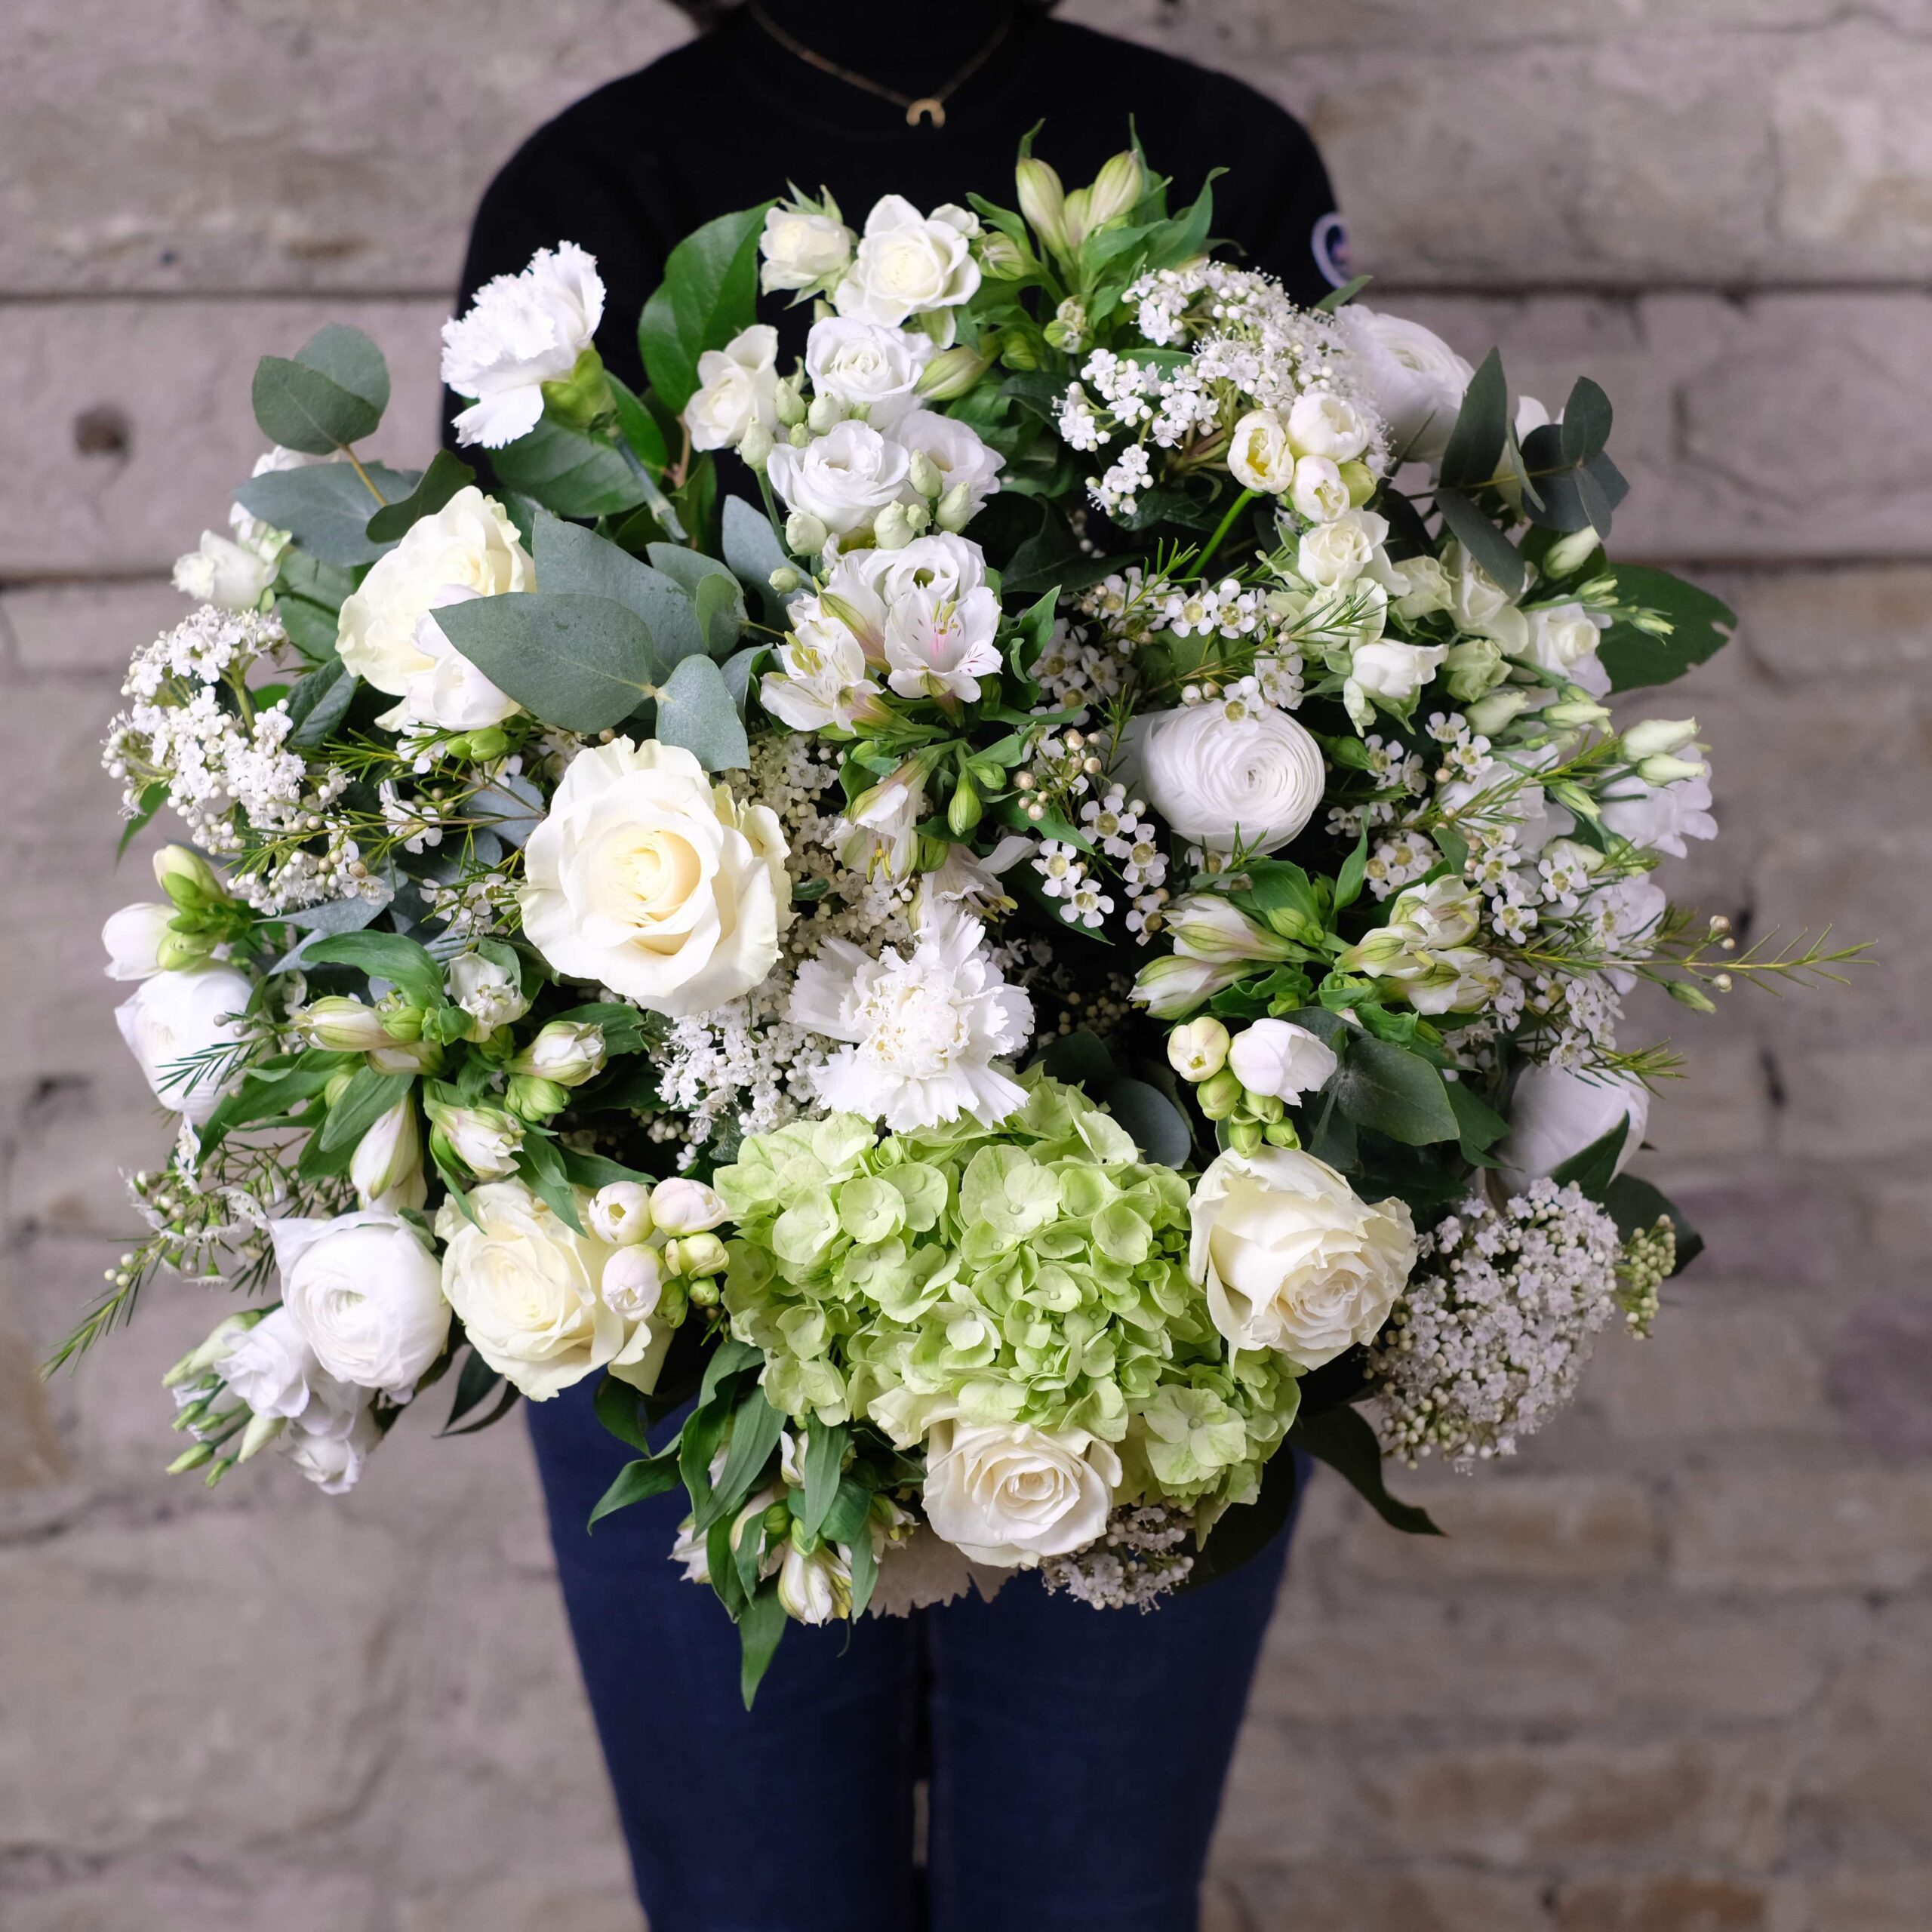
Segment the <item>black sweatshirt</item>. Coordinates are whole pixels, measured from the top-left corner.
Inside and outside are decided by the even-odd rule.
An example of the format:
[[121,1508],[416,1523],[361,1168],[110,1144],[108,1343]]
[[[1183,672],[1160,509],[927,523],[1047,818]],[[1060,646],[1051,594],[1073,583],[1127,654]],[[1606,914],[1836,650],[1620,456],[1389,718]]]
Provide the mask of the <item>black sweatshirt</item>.
[[[642,381],[635,325],[672,245],[709,218],[784,194],[788,179],[809,193],[827,186],[855,229],[879,195],[897,192],[924,211],[974,192],[1014,206],[1013,166],[1021,136],[1043,121],[1034,151],[1057,168],[1069,190],[1091,181],[1105,159],[1128,145],[1132,116],[1152,167],[1174,179],[1170,206],[1183,206],[1216,166],[1214,235],[1238,244],[1245,260],[1278,275],[1296,300],[1315,302],[1347,274],[1346,244],[1324,168],[1309,137],[1297,120],[1239,81],[1020,8],[992,56],[949,98],[943,127],[909,127],[903,109],[810,66],[741,8],[709,33],[587,97],[534,134],[491,183],[478,211],[463,272],[462,303],[488,278],[521,269],[536,249],[571,238],[595,254],[608,294],[597,344],[611,369],[635,387]],[[768,17],[814,50],[909,96],[938,89],[984,47],[1010,11],[997,0],[764,0]]]

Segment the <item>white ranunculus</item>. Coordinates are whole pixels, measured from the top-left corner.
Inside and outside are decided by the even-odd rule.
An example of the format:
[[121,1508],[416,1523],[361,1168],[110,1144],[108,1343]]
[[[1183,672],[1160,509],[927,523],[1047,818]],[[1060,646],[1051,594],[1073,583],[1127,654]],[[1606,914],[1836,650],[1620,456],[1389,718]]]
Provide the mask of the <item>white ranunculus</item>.
[[437,622],[434,611],[474,599],[479,593],[466,588],[452,586],[438,594],[434,608],[420,618],[411,641],[425,665],[409,678],[402,701],[377,721],[390,730],[407,732],[413,728],[452,732],[475,731],[499,723],[518,713],[521,707],[451,644]]
[[1386,520],[1374,512],[1358,508],[1349,509],[1303,533],[1298,546],[1296,568],[1302,577],[1319,589],[1331,589],[1352,583],[1375,566],[1390,529]]
[[[977,515],[989,497],[999,489],[998,475],[1005,459],[989,446],[968,424],[932,411],[917,409],[897,420],[891,430],[892,438],[910,454],[924,454],[940,472],[946,492],[962,487],[966,493],[966,521]],[[928,543],[949,540],[936,536],[915,540]]]
[[234,1081],[238,1068],[229,1057],[184,1067],[183,1062],[246,1037],[241,1018],[253,994],[252,983],[232,967],[209,966],[192,971],[161,971],[143,980],[134,994],[116,1009],[116,1023],[158,1100],[198,1126],[205,1123]]
[[1230,472],[1244,488],[1263,494],[1280,496],[1288,490],[1293,483],[1297,460],[1284,422],[1275,411],[1263,408],[1247,412],[1233,426],[1226,460]]
[[278,1446],[306,1478],[329,1495],[345,1494],[355,1486],[368,1455],[380,1443],[383,1432],[367,1401],[342,1409],[321,1402],[313,1403],[278,1440]]
[[592,257],[577,244],[565,241],[555,251],[540,248],[520,274],[497,275],[480,288],[465,315],[444,324],[441,377],[449,389],[475,401],[454,420],[460,442],[497,448],[515,441],[534,430],[543,414],[543,383],[569,377],[582,352],[590,346],[604,312],[605,289]]
[[448,996],[472,1019],[478,1035],[485,1035],[523,1016],[531,1004],[522,992],[518,975],[481,952],[466,952],[450,960],[444,971]]
[[1206,1291],[1211,1317],[1220,1333],[1238,1348],[1275,1349],[1304,1370],[1318,1367],[1354,1344],[1367,1343],[1382,1328],[1417,1260],[1417,1241],[1409,1209],[1395,1198],[1372,1205],[1361,1201],[1336,1171],[1300,1150],[1264,1147],[1251,1156],[1226,1151],[1214,1159],[1195,1186],[1189,1273]]
[[651,1330],[621,1315],[598,1293],[604,1270],[616,1251],[591,1235],[577,1234],[521,1182],[506,1180],[479,1186],[468,1196],[475,1221],[450,1202],[439,1213],[436,1229],[446,1244],[443,1261],[443,1291],[464,1324],[468,1340],[488,1363],[531,1400],[547,1400],[601,1368],[648,1389],[655,1378]]
[[109,958],[106,976],[118,982],[146,980],[162,970],[158,950],[169,931],[176,909],[170,903],[137,902],[117,910],[103,924],[101,940]]
[[792,918],[786,844],[777,815],[761,804],[740,804],[724,785],[713,786],[694,755],[681,748],[622,739],[580,751],[565,772],[545,818],[528,838],[521,906],[525,934],[557,971],[610,988],[651,1010],[675,1017],[706,1012],[758,986],[777,960],[780,936]]
[[417,677],[435,672],[437,660],[417,642],[417,627],[426,613],[454,601],[454,590],[489,595],[534,589],[534,568],[513,525],[500,505],[472,485],[462,489],[434,515],[419,519],[394,549],[378,558],[358,589],[343,601],[337,648],[347,667],[379,691],[405,698]]
[[1023,1425],[979,1426],[943,1420],[934,1426],[928,1438],[922,1503],[933,1531],[975,1561],[1001,1568],[1033,1567],[1042,1558],[1079,1549],[1103,1534],[1121,1469],[1112,1446],[1080,1429],[1050,1432]]
[[651,1195],[651,1214],[656,1228],[672,1238],[685,1237],[713,1230],[730,1217],[723,1198],[711,1186],[686,1177],[672,1177],[656,1184]]
[[854,239],[851,230],[834,216],[781,203],[767,211],[760,241],[761,290],[766,294],[806,289],[835,278],[851,261]]
[[777,333],[770,325],[752,325],[738,334],[721,349],[705,351],[699,358],[697,372],[700,386],[687,402],[683,417],[695,450],[709,451],[737,445],[755,423],[769,432],[777,431]]
[[935,349],[931,336],[848,317],[834,317],[817,322],[809,332],[804,361],[816,395],[832,397],[850,414],[861,413],[873,427],[885,432],[916,407],[915,385]]
[[[659,1250],[648,1244],[634,1244],[618,1247],[605,1262],[599,1281],[599,1293],[607,1305],[627,1321],[646,1321],[656,1311],[662,1295],[664,1276],[663,1257]],[[592,1233],[602,1238],[593,1215],[586,1218]]]
[[1593,616],[1581,605],[1574,601],[1521,613],[1527,620],[1525,640],[1509,654],[1544,670],[1576,678],[1577,666],[1594,657],[1609,620]]
[[1510,1194],[1521,1193],[1535,1178],[1549,1175],[1628,1119],[1628,1130],[1614,1171],[1620,1174],[1642,1144],[1652,1098],[1647,1088],[1634,1076],[1583,1073],[1547,1063],[1530,1063],[1519,1074],[1508,1102],[1509,1134],[1494,1151],[1500,1164],[1500,1178]]
[[1352,402],[1331,393],[1317,391],[1303,394],[1292,405],[1286,422],[1290,441],[1300,455],[1325,459],[1337,465],[1360,458],[1367,448],[1373,432],[1372,424]]
[[1710,809],[1713,798],[1707,777],[1690,777],[1654,786],[1633,771],[1611,780],[1601,791],[1601,822],[1606,829],[1638,845],[1680,857],[1687,856],[1687,839],[1706,840],[1715,837],[1718,826]]
[[1178,835],[1216,851],[1230,851],[1238,841],[1248,851],[1272,852],[1289,842],[1306,825],[1321,801],[1326,782],[1320,746],[1306,728],[1284,712],[1266,708],[1232,720],[1220,703],[1205,703],[1137,717],[1128,728],[1127,763],[1134,783]]
[[271,1223],[269,1229],[282,1281],[284,1303],[325,1370],[340,1380],[404,1401],[447,1346],[451,1311],[441,1291],[438,1263],[410,1224],[393,1213],[365,1210],[328,1220],[285,1219]]
[[1307,1094],[1318,1092],[1334,1075],[1339,1063],[1334,1051],[1315,1032],[1293,1023],[1273,1017],[1256,1020],[1233,1038],[1226,1062],[1247,1091],[1297,1105]]
[[1414,321],[1381,314],[1355,303],[1344,307],[1337,319],[1353,354],[1357,381],[1389,428],[1392,451],[1399,457],[1433,464],[1441,458],[1475,371],[1435,334]]
[[285,1306],[274,1310],[252,1327],[232,1337],[232,1346],[214,1363],[231,1392],[257,1416],[291,1419],[302,1415],[315,1400],[325,1399],[337,1407],[353,1407],[357,1398],[323,1368],[292,1313]]
[[422,1209],[427,1197],[421,1137],[414,1100],[407,1095],[382,1115],[365,1133],[352,1158],[349,1175],[361,1207],[393,1213],[404,1208]]
[[629,1246],[645,1241],[655,1226],[651,1211],[651,1188],[648,1183],[620,1180],[606,1184],[593,1195],[585,1217],[588,1229],[598,1238],[614,1247]]
[[1334,521],[1352,507],[1348,488],[1336,463],[1324,457],[1306,456],[1296,461],[1289,499],[1297,512],[1311,523],[1320,524]]
[[971,254],[971,242],[980,226],[975,215],[949,204],[924,217],[901,195],[888,195],[877,202],[869,213],[850,270],[833,293],[834,307],[842,315],[897,328],[915,315],[951,309],[968,300],[980,286],[980,271]]
[[211,531],[203,531],[198,549],[177,558],[171,577],[174,587],[195,600],[233,611],[254,610],[278,573],[280,546],[253,547]]
[[832,535],[844,538],[869,530],[882,509],[909,496],[910,458],[906,449],[865,423],[848,420],[799,448],[781,441],[772,451],[767,465],[769,480],[789,509],[815,517]]

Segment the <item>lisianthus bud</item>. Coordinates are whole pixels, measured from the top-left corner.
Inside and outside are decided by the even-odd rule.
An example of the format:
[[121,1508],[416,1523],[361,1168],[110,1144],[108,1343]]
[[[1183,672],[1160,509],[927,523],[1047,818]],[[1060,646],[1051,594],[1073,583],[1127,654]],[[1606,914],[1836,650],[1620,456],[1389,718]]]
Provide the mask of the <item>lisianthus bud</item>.
[[921,373],[915,386],[915,393],[929,401],[936,402],[954,400],[968,393],[977,383],[991,364],[974,349],[960,344],[935,354]]
[[799,378],[795,375],[778,383],[774,392],[774,408],[779,424],[789,429],[803,423],[806,420],[807,409]]
[[787,549],[795,555],[816,555],[823,549],[829,534],[826,525],[817,515],[807,511],[793,510],[788,517],[785,528],[785,539]]
[[1703,777],[1710,768],[1702,761],[1681,758],[1673,755],[1660,754],[1644,758],[1637,762],[1637,772],[1647,784],[1662,786],[1683,780]]
[[1600,547],[1602,540],[1593,528],[1587,527],[1560,538],[1545,555],[1543,568],[1547,577],[1561,580],[1583,567]]
[[602,1029],[595,1024],[558,1020],[546,1024],[510,1065],[514,1073],[532,1075],[569,1088],[580,1084],[600,1072],[606,1063],[606,1048]]
[[453,1156],[481,1181],[500,1179],[515,1171],[525,1132],[523,1122],[498,1109],[450,1106],[432,1099],[425,1103],[431,1119],[432,1146],[441,1139],[438,1152]]
[[521,1118],[531,1122],[541,1121],[558,1112],[568,1105],[568,1091],[556,1081],[534,1075],[512,1075],[506,1084],[503,1100],[507,1109]]
[[1221,1021],[1211,1016],[1203,1016],[1173,1029],[1168,1040],[1168,1056],[1171,1064],[1183,1078],[1198,1084],[1217,1075],[1226,1064],[1230,1041],[1229,1031]]
[[940,497],[936,507],[935,519],[941,530],[957,534],[971,521],[973,512],[971,486],[964,481],[950,486]]
[[1016,183],[1020,212],[1046,246],[1057,254],[1066,252],[1069,245],[1065,216],[1066,195],[1060,179],[1051,165],[1029,155],[1020,160],[1016,167]]
[[1104,164],[1089,190],[1088,220],[1095,230],[1124,219],[1138,204],[1145,192],[1144,171],[1138,155],[1130,149],[1115,154]]
[[1529,693],[1518,688],[1499,689],[1469,705],[1466,714],[1472,730],[1481,735],[1494,737],[1528,705]]
[[912,540],[915,533],[909,515],[907,506],[897,502],[887,505],[876,516],[874,528],[875,543],[881,551],[891,551],[903,549]]
[[915,451],[911,459],[909,473],[913,487],[928,499],[940,495],[946,487],[943,474],[926,452]]
[[755,421],[747,427],[738,445],[738,455],[755,472],[762,472],[775,443],[772,432],[761,423]]
[[608,1306],[630,1321],[643,1321],[657,1312],[664,1284],[664,1263],[659,1252],[648,1245],[635,1244],[619,1247],[606,1260],[599,1281],[599,1294]]
[[251,1417],[240,1439],[236,1458],[238,1463],[245,1463],[282,1432],[288,1426],[288,1417],[256,1414]]
[[1481,697],[1507,677],[1509,666],[1496,640],[1487,637],[1467,638],[1451,647],[1443,662],[1449,695],[1458,703],[1469,704]]
[[675,1177],[659,1182],[651,1192],[650,1211],[656,1229],[672,1237],[694,1235],[717,1228],[729,1218],[729,1212],[721,1197],[708,1185],[685,1177]]
[[1221,1120],[1232,1115],[1243,1098],[1244,1091],[1238,1077],[1224,1068],[1207,1079],[1197,1088],[1196,1099],[1204,1114],[1210,1119]]
[[789,565],[780,565],[768,573],[768,581],[771,588],[781,597],[789,596],[798,589],[803,580],[799,571]]
[[358,999],[344,996],[328,996],[313,1001],[291,1016],[297,1028],[312,1044],[332,1051],[365,1051],[388,1046],[392,1040],[377,1011]]
[[1541,721],[1561,731],[1594,728],[1609,721],[1611,714],[1607,708],[1586,696],[1580,698],[1562,700],[1545,708],[1540,715]]
[[653,1230],[654,1222],[651,1208],[651,1188],[644,1183],[620,1181],[608,1183],[592,1197],[587,1214],[590,1232],[612,1246],[625,1247],[643,1242]]
[[155,854],[152,864],[157,883],[176,906],[188,911],[223,902],[227,897],[223,878],[200,854],[182,844],[169,844]]
[[814,435],[824,435],[844,419],[848,412],[844,405],[837,398],[829,394],[820,394],[814,396],[807,413],[806,426]]
[[1655,719],[1641,721],[1622,734],[1621,748],[1625,756],[1634,761],[1660,755],[1677,753],[1695,739],[1698,728],[1695,718],[1678,720]]

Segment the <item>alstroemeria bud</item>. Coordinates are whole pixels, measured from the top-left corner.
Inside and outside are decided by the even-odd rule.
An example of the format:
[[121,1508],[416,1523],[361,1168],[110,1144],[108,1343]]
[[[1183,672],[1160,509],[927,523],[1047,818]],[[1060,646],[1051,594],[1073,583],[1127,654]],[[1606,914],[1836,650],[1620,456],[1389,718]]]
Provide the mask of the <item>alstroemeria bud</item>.
[[1097,229],[1126,218],[1139,203],[1145,191],[1145,173],[1139,156],[1131,149],[1115,154],[1104,164],[1088,192],[1088,218],[1092,229]]
[[183,844],[174,843],[164,847],[153,855],[152,866],[156,882],[176,905],[185,909],[195,909],[211,903],[224,902],[227,896],[223,878],[202,855]]
[[980,238],[976,249],[983,275],[992,280],[1017,280],[1026,274],[1035,266],[1029,255],[1010,236],[1000,231],[989,230]]
[[961,773],[948,806],[947,819],[949,829],[962,838],[971,833],[979,823],[983,811],[979,792],[969,777]]
[[1167,1054],[1171,1065],[1184,1078],[1195,1084],[1205,1081],[1219,1073],[1226,1064],[1230,1041],[1229,1030],[1221,1021],[1211,1016],[1202,1016],[1174,1029],[1169,1035]]
[[390,1045],[392,1039],[377,1011],[355,998],[328,995],[312,1001],[290,1016],[296,1027],[314,1044],[335,1051],[365,1051]]
[[425,1011],[398,989],[384,995],[374,1008],[388,1040],[408,1044],[419,1041],[424,1036]]
[[407,1043],[391,1039],[384,1045],[368,1050],[369,1064],[380,1072],[432,1073],[441,1066],[443,1055],[441,1045],[426,1039]]
[[1678,720],[1657,719],[1642,721],[1622,734],[1621,747],[1623,755],[1634,762],[1660,755],[1676,753],[1695,740],[1698,728],[1695,718]]
[[644,1242],[655,1226],[651,1206],[651,1188],[643,1182],[619,1181],[607,1184],[593,1196],[586,1215],[590,1231],[599,1238],[614,1246],[624,1247]]
[[849,1567],[830,1546],[822,1544],[808,1553],[801,1552],[795,1541],[787,1540],[779,1574],[777,1595],[789,1618],[808,1626],[819,1626],[850,1616],[851,1595]]
[[935,354],[921,373],[915,386],[915,393],[930,401],[940,402],[956,399],[971,392],[990,365],[989,360],[974,349],[961,344]]
[[563,1110],[568,1104],[568,1092],[562,1085],[543,1077],[528,1075],[512,1075],[505,1086],[504,1103],[511,1112],[528,1121],[540,1122]]
[[1065,229],[1066,250],[1069,252],[1078,249],[1091,231],[1091,191],[1083,187],[1069,192],[1065,195],[1062,217]]
[[515,1171],[525,1132],[522,1121],[496,1108],[452,1106],[431,1099],[425,1103],[432,1122],[432,1143],[439,1152],[457,1160],[481,1181],[501,1179]]
[[558,1020],[547,1023],[510,1064],[512,1072],[537,1077],[565,1087],[576,1087],[595,1075],[606,1064],[607,1054],[603,1029],[595,1024]]
[[373,1122],[358,1143],[350,1163],[350,1178],[362,1208],[422,1208],[428,1197],[422,1164],[422,1146],[414,1103],[407,1095]]
[[1020,212],[1037,235],[1055,253],[1065,253],[1068,245],[1068,233],[1065,220],[1066,195],[1060,177],[1050,165],[1030,155],[1020,160],[1016,167],[1016,183]]
[[684,1177],[675,1177],[657,1183],[651,1192],[650,1207],[654,1224],[658,1230],[672,1237],[694,1235],[717,1228],[729,1218],[729,1212],[721,1197],[707,1184]]

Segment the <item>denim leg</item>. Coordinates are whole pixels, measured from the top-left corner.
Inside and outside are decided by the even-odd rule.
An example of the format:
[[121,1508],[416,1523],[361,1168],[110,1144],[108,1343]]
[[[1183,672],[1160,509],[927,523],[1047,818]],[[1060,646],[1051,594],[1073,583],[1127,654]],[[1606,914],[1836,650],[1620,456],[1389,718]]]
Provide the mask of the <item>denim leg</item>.
[[1252,1674],[1285,1561],[1293,1520],[1267,1549],[1236,1572],[1148,1613],[1094,1609],[1024,1576],[1009,1583],[991,1605],[971,1598],[930,1612],[934,1752],[929,1876],[934,1932],[1194,1932],[1204,1863]]
[[527,1404],[569,1621],[651,1932],[909,1932],[915,1921],[912,1831],[915,1741],[921,1678],[918,1626],[903,1620],[866,1619],[854,1629],[789,1628],[749,1715],[740,1700],[738,1635],[709,1589],[687,1583],[668,1555],[685,1502],[681,1490],[628,1509],[585,1532],[589,1512],[632,1452],[595,1421],[588,1382],[546,1403]]

